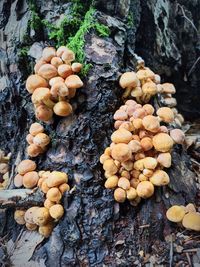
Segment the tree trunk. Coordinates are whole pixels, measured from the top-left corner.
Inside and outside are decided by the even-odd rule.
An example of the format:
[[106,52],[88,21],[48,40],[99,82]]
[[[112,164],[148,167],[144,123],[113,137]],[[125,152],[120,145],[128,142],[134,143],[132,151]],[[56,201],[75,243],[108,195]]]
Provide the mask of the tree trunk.
[[[92,63],[92,67],[84,79],[84,86],[73,99],[74,115],[61,119],[56,118],[52,124],[44,126],[53,140],[48,152],[36,159],[38,170],[60,170],[68,173],[70,186],[76,186],[75,190],[64,197],[65,216],[59,221],[50,238],[44,240],[39,236],[28,233],[24,228],[16,224],[13,218],[13,207],[19,204],[6,205],[0,211],[1,256],[2,266],[139,266],[191,266],[200,263],[199,242],[196,233],[184,231],[176,225],[169,224],[165,216],[166,209],[173,204],[184,204],[196,201],[198,181],[189,155],[185,149],[177,145],[173,151],[173,164],[169,171],[171,181],[169,186],[156,190],[154,197],[141,203],[136,209],[127,203],[118,205],[113,199],[113,192],[104,188],[104,175],[98,159],[110,142],[110,136],[114,129],[113,115],[122,103],[122,91],[118,85],[118,78],[122,72],[135,69],[137,55],[141,56],[152,70],[161,75],[163,82],[171,82],[175,84],[177,91],[178,110],[188,119],[198,118],[200,112],[199,101],[200,94],[198,88],[200,77],[199,59],[200,55],[198,34],[200,17],[200,1],[138,0],[94,0],[93,5],[96,9],[95,15],[99,22],[108,26],[111,32],[110,37],[101,37],[92,29],[85,34],[85,50],[87,62]],[[49,40],[47,31],[43,25],[33,28],[29,27],[33,17],[29,0],[1,0],[0,5],[1,14],[0,19],[0,74],[0,108],[1,116],[0,149],[12,153],[10,164],[10,175],[8,189],[14,189],[13,180],[17,164],[27,157],[25,138],[31,123],[35,121],[33,106],[29,95],[25,88],[25,80],[32,70],[34,62],[46,44],[55,45],[54,41]],[[34,1],[39,17],[55,24],[63,15],[69,13],[70,1],[58,0]],[[89,9],[90,1],[83,1],[86,6],[85,12]],[[198,162],[194,161],[196,168],[199,168]],[[23,201],[19,202],[23,207]]]

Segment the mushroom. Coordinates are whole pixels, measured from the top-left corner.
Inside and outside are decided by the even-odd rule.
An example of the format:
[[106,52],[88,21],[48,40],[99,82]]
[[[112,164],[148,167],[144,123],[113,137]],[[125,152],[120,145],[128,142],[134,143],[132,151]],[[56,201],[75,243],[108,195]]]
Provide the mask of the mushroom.
[[70,115],[72,112],[72,107],[69,103],[64,101],[59,101],[61,102],[56,103],[54,107],[53,108],[54,113],[59,116],[63,116],[64,117]]
[[125,190],[121,188],[117,188],[116,190],[115,188],[114,195],[114,199],[118,202],[123,203],[126,199],[126,191]]
[[27,222],[25,223],[34,224],[33,217],[35,213],[39,207],[35,206],[30,208],[25,212],[24,217],[25,220]]
[[52,109],[44,105],[38,105],[40,106],[36,107],[35,114],[37,118],[38,119],[42,121],[47,122],[51,120],[53,115],[53,113]]
[[45,199],[44,203],[44,207],[48,209],[50,209],[50,206],[51,208],[54,204],[55,206],[55,202],[50,201],[49,199]]
[[155,169],[157,165],[157,160],[155,158],[151,157],[145,157],[143,160],[143,164],[145,169]]
[[117,143],[126,143],[126,144],[130,142],[132,139],[132,134],[127,130],[123,128],[116,130],[111,136],[111,138],[112,142]]
[[66,183],[64,183],[60,185],[59,188],[59,189],[61,193],[62,194],[70,190],[70,186]]
[[154,82],[150,81],[149,81],[145,83],[144,83],[142,87],[143,97],[142,95],[142,100],[146,102],[148,102],[152,96],[154,96],[157,92],[157,86]]
[[121,177],[118,181],[118,187],[122,188],[122,189],[126,190],[130,189],[130,182],[127,178],[123,177]]
[[47,62],[50,62],[52,58],[56,56],[56,51],[54,47],[45,47],[43,50],[42,54],[42,58]]
[[196,209],[193,203],[188,203],[190,204],[186,205],[185,209],[186,213],[191,212],[196,212]]
[[29,132],[32,136],[36,136],[39,132],[40,133],[44,132],[44,128],[40,123],[34,122],[36,123],[31,124],[29,131]]
[[27,148],[27,154],[31,157],[36,157],[40,154],[44,152],[43,151],[41,147],[35,144],[30,144]]
[[26,223],[24,218],[25,212],[24,210],[16,210],[14,214],[14,218],[17,223],[21,225],[24,225]]
[[149,79],[154,80],[155,76],[154,72],[152,72],[149,68],[145,67],[144,69],[140,69],[140,70],[136,72],[136,75],[139,80],[144,83],[147,79]]
[[49,188],[59,186],[64,183],[67,183],[68,181],[68,177],[66,173],[57,171],[54,171],[50,173],[48,177],[47,182],[48,187],[51,187]]
[[75,75],[71,75],[69,76],[65,79],[65,83],[68,89],[77,89],[83,86],[83,83],[79,77],[80,76]]
[[153,145],[156,150],[160,152],[168,152],[173,146],[173,141],[172,139],[168,134],[164,133],[159,133],[155,135],[152,140],[153,141]]
[[51,234],[53,230],[54,225],[53,224],[51,221],[50,223],[48,223],[42,226],[39,226],[38,230],[40,234],[46,238],[48,238]]
[[142,128],[143,128],[142,119],[138,118],[132,118],[130,119],[133,125],[133,126],[136,130]]
[[171,83],[164,83],[160,86],[162,86],[162,93],[167,94],[175,94],[176,92],[176,90],[173,84]]
[[154,111],[154,110],[153,106],[149,104],[145,104],[144,106],[143,104],[143,109],[146,111],[147,115],[153,115]]
[[44,59],[40,58],[42,59],[37,60],[35,65],[34,68],[34,72],[37,74],[41,66],[47,63]]
[[28,160],[24,160],[20,162],[17,168],[17,172],[21,175],[23,175],[27,173],[27,172],[34,171],[36,168],[36,163],[34,161],[30,160],[26,159]]
[[49,85],[52,87],[55,83],[60,82],[64,82],[64,79],[62,77],[58,76],[56,77],[54,77],[49,80]]
[[154,187],[152,183],[148,181],[143,181],[139,183],[136,189],[138,196],[145,199],[151,197],[153,195],[154,191]]
[[127,190],[126,189],[127,198],[128,200],[132,200],[136,198],[137,196],[137,192],[135,188],[131,187]]
[[165,171],[161,170],[156,170],[158,171],[155,171],[151,177],[149,178],[151,179],[149,179],[152,184],[156,186],[163,186],[169,184],[170,180],[168,175]]
[[64,46],[61,46],[57,49],[56,54],[58,57],[61,57],[64,52],[68,51],[68,48]]
[[191,212],[187,213],[184,217],[182,222],[183,226],[187,229],[196,231],[200,231],[200,213],[194,212]]
[[57,76],[58,74],[57,70],[53,65],[49,64],[44,64],[39,68],[38,73],[38,74],[42,77],[47,80],[51,80],[50,79]]
[[148,151],[152,149],[153,145],[152,140],[150,137],[145,137],[141,139],[140,143],[141,147],[144,151]]
[[169,168],[171,165],[171,154],[167,152],[168,153],[160,153],[157,158],[158,163],[162,166],[166,168]]
[[75,60],[75,55],[73,51],[69,49],[68,49],[64,51],[61,56],[62,60],[67,64],[71,64],[71,62]]
[[113,159],[108,159],[104,162],[103,167],[103,169],[112,175],[116,174],[118,170],[117,166],[115,164]]
[[4,174],[8,172],[9,168],[8,164],[6,163],[0,163],[0,174]]
[[111,176],[106,180],[105,184],[105,188],[110,189],[116,188],[118,184],[118,179],[119,181],[118,176],[114,175],[112,176]]
[[131,88],[132,88],[136,87],[138,83],[138,78],[137,80],[136,73],[134,72],[126,72],[122,74],[119,81],[120,86],[124,89],[128,87]]
[[114,145],[114,146],[111,151],[112,158],[121,162],[127,161],[127,160],[131,159],[132,155],[130,147],[126,144],[122,143],[121,143]]
[[29,133],[26,137],[26,140],[28,144],[33,144],[33,136],[30,134]]
[[54,97],[58,97],[59,96],[64,97],[69,95],[69,90],[66,85],[63,81],[59,81],[61,82],[57,82],[53,84],[50,91],[52,96]]
[[154,133],[158,132],[159,128],[160,128],[160,124],[158,118],[152,115],[148,115],[144,117],[142,121],[142,123],[145,129],[149,131]]
[[31,97],[33,103],[37,106],[43,104],[44,104],[48,107],[51,108],[56,104],[49,98],[51,98],[51,94],[49,88],[42,87],[35,89],[35,90],[32,95],[32,99]]
[[50,201],[58,203],[61,199],[62,198],[62,194],[61,193],[57,187],[53,187],[49,189],[46,195],[47,199],[51,200]]
[[40,87],[47,87],[48,85],[47,81],[42,77],[36,74],[32,74],[34,75],[30,75],[26,81],[26,88],[29,93],[32,94],[35,90],[36,89]]
[[114,117],[113,115],[114,120],[118,120],[123,121],[127,119],[128,119],[128,115],[125,111],[121,110],[117,110],[114,115]]
[[83,65],[81,63],[76,62],[72,63],[72,66],[71,67],[73,72],[77,73],[81,71]]
[[44,207],[39,207],[38,210],[37,208],[33,214],[33,222],[37,225],[42,226],[47,224],[50,220],[50,214],[48,209]]
[[172,222],[176,222],[177,223],[182,221],[185,215],[185,209],[183,207],[176,205],[175,205],[171,207],[167,210],[166,215],[167,219]]
[[62,64],[58,66],[58,74],[64,79],[71,75],[72,75],[73,71],[72,73],[72,67],[70,65],[64,64]]
[[185,135],[183,131],[179,129],[174,129],[170,131],[170,137],[172,138],[175,143],[179,144],[183,144],[185,140]]
[[23,176],[19,174],[17,174],[14,178],[14,183],[15,187],[19,188],[22,187],[23,183]]
[[47,185],[47,179],[44,179],[41,184],[41,188],[42,192],[46,194],[49,190],[50,189]]
[[162,121],[163,121],[167,123],[173,122],[174,120],[174,114],[172,110],[168,107],[162,107],[158,109],[156,113],[159,117],[161,120]]
[[62,205],[60,204],[56,204],[52,206],[49,210],[49,212],[52,218],[56,219],[54,220],[58,220],[63,216],[64,212],[64,209]]
[[37,185],[39,178],[39,176],[37,172],[35,171],[29,171],[31,172],[27,172],[23,177],[23,186],[26,188],[33,188]]
[[132,152],[132,153],[136,153],[141,150],[142,147],[141,146],[140,142],[136,140],[131,140],[128,144]]
[[35,224],[26,223],[26,228],[30,231],[35,231],[36,230],[38,226]]
[[38,133],[34,138],[33,140],[34,144],[42,148],[43,148],[49,144],[50,142],[50,138],[47,134],[43,133]]
[[52,65],[56,68],[58,68],[62,63],[63,65],[63,62],[61,58],[59,57],[53,57],[51,60],[51,65]]

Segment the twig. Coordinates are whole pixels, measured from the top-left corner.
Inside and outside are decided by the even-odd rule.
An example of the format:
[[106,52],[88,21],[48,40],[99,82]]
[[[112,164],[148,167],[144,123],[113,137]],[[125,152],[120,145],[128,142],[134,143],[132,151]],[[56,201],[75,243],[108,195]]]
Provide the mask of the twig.
[[197,64],[200,60],[200,58],[199,56],[192,66],[189,72],[188,73],[188,78],[190,76]]
[[197,252],[198,248],[194,248],[192,249],[186,249],[181,252],[185,253],[188,253]]
[[188,253],[186,253],[186,256],[190,267],[191,266],[192,267],[192,265],[190,257]]
[[169,266],[172,267],[173,265],[173,237],[171,236],[170,248],[169,259],[170,257]]
[[145,224],[147,225],[142,225],[138,227],[140,228],[146,228],[150,227],[150,224]]
[[192,21],[186,16],[185,11],[183,7],[184,6],[181,6],[178,2],[177,7],[180,7],[181,10],[184,18],[191,24],[193,28],[196,32],[197,34],[198,32],[198,31],[196,27]]

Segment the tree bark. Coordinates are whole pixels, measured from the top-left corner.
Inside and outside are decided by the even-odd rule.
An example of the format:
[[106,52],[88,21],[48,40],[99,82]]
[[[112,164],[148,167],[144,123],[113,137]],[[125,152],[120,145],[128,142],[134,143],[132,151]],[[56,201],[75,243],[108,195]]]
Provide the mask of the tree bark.
[[[127,203],[118,205],[114,200],[112,191],[104,188],[104,175],[98,159],[110,142],[110,136],[114,129],[112,116],[122,103],[122,91],[118,85],[118,78],[122,72],[136,69],[136,53],[143,58],[148,66],[162,77],[162,82],[173,82],[177,90],[178,109],[189,119],[197,118],[200,112],[198,85],[200,81],[199,46],[198,32],[200,17],[200,5],[198,1],[140,0],[96,0],[92,3],[97,10],[95,14],[99,22],[108,26],[111,31],[110,37],[101,38],[92,30],[85,35],[85,48],[86,58],[93,66],[84,80],[84,86],[72,101],[75,112],[69,117],[61,119],[56,118],[52,124],[44,126],[53,139],[52,144],[46,154],[36,159],[38,170],[60,170],[68,173],[70,186],[77,186],[74,192],[64,197],[65,216],[58,223],[50,237],[34,248],[33,255],[22,261],[21,266],[152,266],[177,266],[186,266],[190,258],[193,264],[198,262],[197,251],[190,253],[183,250],[199,247],[196,233],[190,232],[180,234],[181,228],[168,222],[165,216],[166,209],[173,204],[184,204],[196,201],[198,181],[186,149],[176,145],[173,151],[173,164],[169,171],[171,181],[169,186],[156,190],[154,197],[141,203],[138,207],[132,207]],[[1,14],[0,21],[0,74],[0,123],[1,127],[0,138],[0,149],[11,152],[9,190],[14,189],[13,180],[16,165],[22,160],[27,158],[25,137],[31,124],[35,119],[33,107],[28,93],[25,88],[25,80],[30,73],[34,61],[45,44],[55,45],[49,40],[45,30],[27,31],[31,13],[28,3],[24,0],[1,0],[0,5]],[[13,209],[8,206],[0,212],[1,235],[2,239],[0,251],[4,257],[3,266],[20,266],[19,261],[15,262],[11,256],[7,245],[10,238],[14,244],[19,241],[19,236],[27,231],[13,220]],[[36,0],[35,3],[42,18],[47,19],[54,23],[68,8],[66,1]],[[24,42],[24,34],[29,38],[28,57],[20,61],[19,52]],[[29,238],[30,245],[35,239]],[[192,244],[186,239],[190,236]],[[177,246],[184,248],[179,252]]]

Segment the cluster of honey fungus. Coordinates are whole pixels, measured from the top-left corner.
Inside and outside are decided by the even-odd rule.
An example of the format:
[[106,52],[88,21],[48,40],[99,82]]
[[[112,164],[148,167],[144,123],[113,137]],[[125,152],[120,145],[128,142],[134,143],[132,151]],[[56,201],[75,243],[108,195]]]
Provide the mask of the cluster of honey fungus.
[[71,98],[75,96],[77,89],[83,86],[83,82],[77,74],[82,68],[82,63],[75,62],[75,56],[74,52],[66,47],[62,46],[57,49],[57,50],[53,47],[47,47],[43,50],[41,59],[38,60],[34,68],[35,74],[29,76],[26,82],[26,88],[31,95],[32,93],[32,98],[31,98],[35,108],[35,114],[37,118],[42,121],[47,122],[51,121],[54,112],[57,116],[67,116],[72,113],[72,107],[69,102]]
[[39,187],[44,194],[46,198],[43,207],[35,206],[30,208],[26,210],[19,209],[15,211],[14,218],[18,224],[25,225],[28,230],[37,230],[38,228],[39,233],[45,237],[48,237],[51,233],[56,222],[62,217],[64,213],[64,207],[60,204],[63,194],[70,189],[68,182],[68,177],[66,173],[57,171],[38,171],[40,172],[35,171],[37,166],[34,161],[28,160],[23,160],[17,167],[18,174],[15,176],[14,181],[15,186],[18,187],[24,186],[26,188],[32,188]]
[[9,173],[9,167],[8,162],[10,158],[11,154],[5,155],[4,150],[3,152],[0,148],[0,190],[5,188],[6,187],[8,183]]

